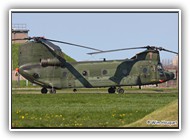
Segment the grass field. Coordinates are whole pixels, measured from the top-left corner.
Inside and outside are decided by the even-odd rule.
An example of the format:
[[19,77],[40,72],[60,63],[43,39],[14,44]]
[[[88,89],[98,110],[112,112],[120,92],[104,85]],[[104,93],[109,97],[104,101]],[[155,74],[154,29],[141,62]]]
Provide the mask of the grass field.
[[[134,94],[88,94],[90,93],[80,94],[49,94],[45,95],[39,94],[15,94],[13,90],[12,95],[12,128],[21,127],[27,127],[31,128],[40,127],[66,127],[64,128],[72,127],[76,128],[81,127],[119,127],[126,126],[137,121],[141,119],[152,112],[156,111],[158,109],[165,107],[173,101],[178,100],[178,91],[170,93],[159,93],[153,94],[149,93],[139,94],[140,93]],[[178,116],[178,114],[174,112],[173,116]]]
[[[137,121],[127,125],[124,125],[124,127],[178,127],[178,108],[178,100],[176,99],[167,105],[159,109],[158,109],[147,115],[143,118]],[[150,123],[147,123],[148,122]]]

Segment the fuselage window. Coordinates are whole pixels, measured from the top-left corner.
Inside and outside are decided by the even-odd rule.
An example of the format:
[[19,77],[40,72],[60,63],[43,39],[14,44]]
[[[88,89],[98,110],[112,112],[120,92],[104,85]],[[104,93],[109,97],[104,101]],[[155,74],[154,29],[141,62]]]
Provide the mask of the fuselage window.
[[67,72],[63,72],[63,77],[67,77]]
[[82,74],[83,76],[87,76],[88,75],[87,71],[83,71]]
[[143,73],[146,74],[148,70],[146,69],[148,68],[143,68]]
[[102,73],[104,75],[105,75],[109,72],[107,70],[103,70]]
[[41,76],[37,73],[34,73],[33,76],[35,78],[39,78]]

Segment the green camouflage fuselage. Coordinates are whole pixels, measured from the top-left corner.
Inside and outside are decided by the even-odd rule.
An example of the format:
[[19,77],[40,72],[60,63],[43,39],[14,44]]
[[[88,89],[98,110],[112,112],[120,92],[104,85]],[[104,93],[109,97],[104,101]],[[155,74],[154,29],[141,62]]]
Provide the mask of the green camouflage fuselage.
[[[38,42],[29,42],[20,47],[19,54],[19,73],[23,76],[30,81],[39,85],[43,87],[49,88],[53,87],[58,89],[67,88],[80,88],[84,87],[88,88],[99,87],[122,86],[131,86],[153,84],[157,84],[168,80],[173,79],[173,74],[164,71],[160,63],[159,52],[156,50],[147,50],[140,53],[130,59],[120,60],[97,61],[77,62],[67,62],[62,55],[61,51],[57,45],[52,48]],[[49,41],[48,45],[52,45]]]

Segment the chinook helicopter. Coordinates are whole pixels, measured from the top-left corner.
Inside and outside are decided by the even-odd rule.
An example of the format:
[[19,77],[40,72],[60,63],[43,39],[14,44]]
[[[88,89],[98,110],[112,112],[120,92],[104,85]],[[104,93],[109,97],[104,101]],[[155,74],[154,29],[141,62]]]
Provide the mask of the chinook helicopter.
[[[165,71],[160,61],[159,51],[164,51],[176,54],[179,53],[172,51],[168,50],[161,47],[149,46],[129,48],[120,49],[103,51],[98,49],[71,43],[49,39],[42,37],[28,37],[30,38],[23,38],[28,41],[19,48],[19,68],[16,69],[22,76],[31,82],[36,84],[42,87],[41,92],[42,94],[46,94],[49,88],[49,93],[56,93],[57,89],[69,88],[73,88],[73,91],[76,92],[78,88],[95,88],[108,87],[108,93],[115,93],[116,91],[119,93],[124,93],[122,86],[139,86],[140,89],[142,85],[158,84],[174,79],[174,73]],[[84,48],[96,51],[97,52],[87,53],[90,55],[101,53],[106,53],[115,51],[119,51],[135,49],[144,49],[146,50],[137,54],[130,59],[118,60],[111,60],[95,61],[73,62],[68,62],[64,57],[63,53],[59,47],[51,42],[62,43],[75,46]],[[24,39],[14,39],[15,40],[23,40]]]

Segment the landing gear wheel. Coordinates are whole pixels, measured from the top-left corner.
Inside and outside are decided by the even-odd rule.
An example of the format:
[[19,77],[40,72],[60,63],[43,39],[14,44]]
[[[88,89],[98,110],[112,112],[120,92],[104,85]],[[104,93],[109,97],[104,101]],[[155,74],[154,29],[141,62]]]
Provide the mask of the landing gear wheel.
[[122,88],[118,88],[117,91],[119,94],[123,94],[124,93],[124,89]]
[[77,89],[73,89],[74,94],[76,91],[77,93]]
[[43,94],[46,94],[48,90],[44,87],[41,89],[41,93]]
[[108,88],[108,93],[112,94],[115,93],[115,89],[117,89],[115,87],[112,87]]
[[55,88],[51,88],[49,92],[52,94],[55,94],[56,92]]

